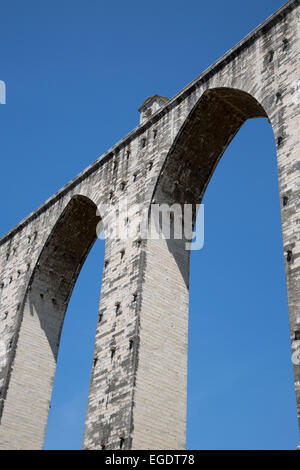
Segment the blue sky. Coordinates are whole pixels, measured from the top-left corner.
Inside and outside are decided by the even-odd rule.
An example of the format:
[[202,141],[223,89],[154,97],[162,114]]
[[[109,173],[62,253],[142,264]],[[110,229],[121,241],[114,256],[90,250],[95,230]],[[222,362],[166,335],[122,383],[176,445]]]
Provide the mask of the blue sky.
[[[0,29],[0,78],[7,84],[7,105],[0,105],[1,137],[1,216],[0,235],[5,233],[137,125],[139,120],[137,109],[146,97],[156,93],[170,98],[283,4],[281,0],[242,2],[235,0],[207,2],[199,0],[151,2],[107,2],[91,0],[54,0],[50,2],[11,0],[1,2]],[[192,253],[189,350],[187,443],[189,449],[294,449],[299,443],[288,327],[288,318],[281,233],[275,145],[272,129],[265,118],[247,122],[225,153],[206,192],[205,199],[205,247],[200,251]],[[103,242],[97,241],[84,266],[73,293],[65,321],[45,444],[46,449],[80,449],[92,356],[104,251]]]

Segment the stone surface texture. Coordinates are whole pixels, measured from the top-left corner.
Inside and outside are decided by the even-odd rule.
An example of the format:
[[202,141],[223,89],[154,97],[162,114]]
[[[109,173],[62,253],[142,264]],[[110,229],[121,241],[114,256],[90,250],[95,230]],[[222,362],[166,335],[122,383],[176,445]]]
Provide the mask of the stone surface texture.
[[[150,211],[152,202],[172,204],[199,204],[221,156],[232,139],[248,118],[267,117],[272,125],[277,146],[278,174],[281,201],[282,229],[290,323],[291,342],[300,328],[300,137],[300,0],[294,0],[287,3],[207,70],[170,100],[160,103],[161,107],[143,118],[141,124],[7,234],[0,241],[0,449],[42,449],[61,331],[66,309],[79,272],[96,238],[96,227],[109,232],[112,221],[110,206],[127,201],[130,209],[141,203]],[[140,212],[132,210],[126,223],[137,225],[128,239],[106,239],[104,268],[83,446],[89,449],[185,449],[188,319],[189,265],[190,257],[183,240],[149,240],[139,237]],[[300,366],[294,365],[298,418],[300,418]],[[100,215],[95,211],[98,204],[108,204]]]

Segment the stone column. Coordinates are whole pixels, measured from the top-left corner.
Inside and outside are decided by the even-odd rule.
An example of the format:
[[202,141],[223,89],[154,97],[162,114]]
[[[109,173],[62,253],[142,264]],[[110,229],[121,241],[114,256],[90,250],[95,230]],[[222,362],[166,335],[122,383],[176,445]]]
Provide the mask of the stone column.
[[[283,247],[287,288],[288,305],[290,324],[290,331],[293,359],[298,421],[300,427],[300,344],[299,340],[300,326],[300,142],[299,138],[300,120],[300,115],[295,96],[289,99],[282,108],[280,115],[274,116],[272,121],[277,145],[278,167],[282,225]],[[297,349],[299,353],[297,356]]]
[[86,421],[84,449],[185,449],[187,366],[187,342],[189,251],[186,251],[184,240],[145,240],[139,239],[127,239],[125,243],[117,240],[107,241],[98,326],[96,337],[94,359]]

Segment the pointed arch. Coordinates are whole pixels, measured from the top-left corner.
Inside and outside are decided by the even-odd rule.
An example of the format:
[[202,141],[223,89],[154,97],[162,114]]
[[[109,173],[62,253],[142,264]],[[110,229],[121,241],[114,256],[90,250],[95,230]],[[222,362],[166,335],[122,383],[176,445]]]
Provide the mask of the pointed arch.
[[18,428],[14,433],[14,449],[35,449],[42,448],[47,421],[61,333],[65,315],[74,286],[82,266],[97,237],[97,226],[101,220],[97,212],[97,207],[87,196],[75,195],[70,200],[56,222],[41,252],[31,277],[24,300],[18,343],[13,361],[7,397],[2,418],[2,425],[15,419],[19,422]]
[[206,90],[190,112],[177,135],[166,158],[156,185],[153,196],[154,202],[171,204],[178,203],[200,204],[207,186],[220,159],[228,146],[241,127],[248,119],[261,117],[267,119],[267,114],[262,106],[255,98],[245,91],[231,88],[215,88]]

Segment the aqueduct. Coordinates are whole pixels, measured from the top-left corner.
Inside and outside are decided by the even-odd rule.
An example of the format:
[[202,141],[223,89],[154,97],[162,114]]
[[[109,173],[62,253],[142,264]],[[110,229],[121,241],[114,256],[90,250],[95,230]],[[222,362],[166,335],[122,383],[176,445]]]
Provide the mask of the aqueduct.
[[[300,0],[291,0],[173,98],[151,97],[141,106],[141,124],[2,238],[0,242],[0,331],[3,347],[0,352],[0,449],[40,449],[43,445],[61,330],[68,302],[79,272],[96,237],[96,227],[101,223],[108,231],[111,223],[110,207],[126,200],[130,206],[141,203],[150,209],[152,202],[172,204],[199,204],[219,160],[232,139],[248,118],[267,117],[272,125],[276,141],[287,290],[292,344],[300,329],[300,137]],[[185,449],[189,253],[182,240],[154,240],[141,238],[138,232],[127,239],[107,238],[99,315],[85,427],[84,449],[118,449],[121,441],[124,449]],[[295,385],[298,415],[300,420],[300,365],[294,365]],[[98,205],[106,204],[108,209],[99,215],[96,211]],[[139,222],[139,212],[131,216]]]

